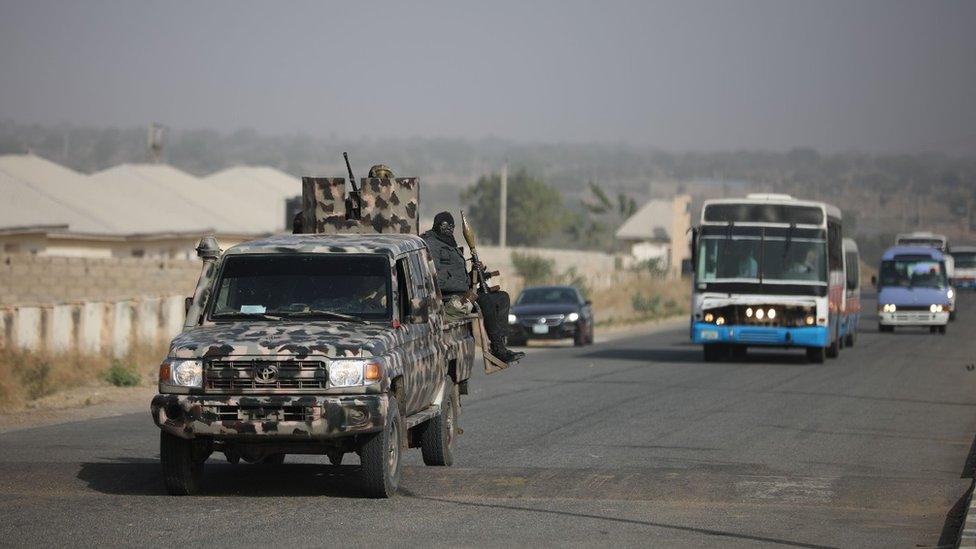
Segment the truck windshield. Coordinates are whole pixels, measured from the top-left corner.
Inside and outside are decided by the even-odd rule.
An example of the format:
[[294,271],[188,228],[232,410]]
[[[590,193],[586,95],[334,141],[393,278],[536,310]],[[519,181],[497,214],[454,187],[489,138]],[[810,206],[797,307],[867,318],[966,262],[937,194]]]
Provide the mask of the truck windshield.
[[952,254],[955,262],[955,267],[958,269],[976,269],[976,252],[960,252]]
[[272,320],[294,317],[336,320],[379,320],[391,318],[391,273],[389,263],[385,257],[341,254],[271,254],[267,255],[232,255],[225,259],[220,279],[217,284],[216,299],[211,315],[211,319],[253,317]]
[[800,239],[745,237],[708,236],[702,239],[698,258],[697,281],[705,282],[736,280],[747,281],[785,281],[801,283],[810,282],[826,282],[825,240],[816,239]]
[[947,287],[945,271],[941,262],[931,259],[896,259],[882,262],[880,273],[880,286],[888,286],[938,288],[943,288]]

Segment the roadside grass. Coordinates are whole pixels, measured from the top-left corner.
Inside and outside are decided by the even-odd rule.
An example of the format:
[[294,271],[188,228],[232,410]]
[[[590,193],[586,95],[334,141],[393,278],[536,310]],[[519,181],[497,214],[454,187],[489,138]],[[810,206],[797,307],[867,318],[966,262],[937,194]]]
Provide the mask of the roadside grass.
[[642,272],[620,272],[614,274],[612,284],[598,287],[592,290],[590,295],[598,327],[603,327],[632,324],[689,313],[690,307],[690,281],[686,279],[666,279]]
[[163,345],[136,347],[121,359],[114,359],[106,355],[93,355],[74,352],[56,354],[13,349],[0,349],[0,411],[11,411],[27,407],[32,401],[74,388],[107,386],[130,387],[151,384],[155,379],[156,368],[167,350]]

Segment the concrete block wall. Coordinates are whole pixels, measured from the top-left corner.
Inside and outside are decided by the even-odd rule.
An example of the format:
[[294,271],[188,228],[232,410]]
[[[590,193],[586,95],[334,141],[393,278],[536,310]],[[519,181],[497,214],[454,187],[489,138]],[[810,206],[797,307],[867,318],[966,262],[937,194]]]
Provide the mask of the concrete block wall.
[[479,248],[479,258],[489,269],[501,271],[501,280],[493,283],[499,283],[507,290],[522,286],[516,274],[511,259],[512,252],[537,256],[554,261],[554,274],[560,275],[573,267],[593,287],[602,287],[612,285],[614,281],[610,275],[616,270],[617,259],[615,255],[599,252],[543,248],[483,246]]
[[122,358],[134,345],[155,345],[165,343],[181,331],[184,313],[184,294],[160,297],[148,297],[114,301],[94,301],[32,306],[0,306],[0,348],[21,349],[59,353],[74,351],[91,354],[104,353]]
[[184,292],[188,295],[193,291],[200,269],[200,262],[196,260],[125,258],[102,258],[38,256],[27,254],[0,254],[0,305],[44,304],[73,301],[116,301],[144,295],[169,295]]

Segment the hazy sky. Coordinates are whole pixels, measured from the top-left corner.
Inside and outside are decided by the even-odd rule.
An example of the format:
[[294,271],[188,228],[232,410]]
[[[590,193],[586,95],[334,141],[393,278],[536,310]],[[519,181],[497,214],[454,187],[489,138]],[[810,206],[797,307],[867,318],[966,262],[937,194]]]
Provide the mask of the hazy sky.
[[141,125],[156,120],[175,128],[254,129],[266,133],[302,132],[325,136],[394,136],[499,137],[527,141],[621,141],[676,150],[814,147],[824,150],[904,151],[933,150],[976,154],[976,1],[872,1],[556,2],[270,2],[0,1],[0,118],[32,123],[113,126]]

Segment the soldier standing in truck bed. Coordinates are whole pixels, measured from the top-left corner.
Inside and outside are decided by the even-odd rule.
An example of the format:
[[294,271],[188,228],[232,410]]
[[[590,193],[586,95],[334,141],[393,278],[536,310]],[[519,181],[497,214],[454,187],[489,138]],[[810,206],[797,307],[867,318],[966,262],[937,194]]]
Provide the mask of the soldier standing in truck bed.
[[471,278],[465,267],[465,260],[454,237],[455,226],[453,216],[448,212],[440,212],[435,216],[432,229],[421,235],[427,243],[432,255],[437,272],[437,281],[448,309],[461,301],[476,301],[481,310],[492,354],[508,364],[524,357],[524,353],[508,350],[506,344],[507,322],[510,305],[510,297],[506,292],[500,291],[485,293],[478,295],[471,288]]

